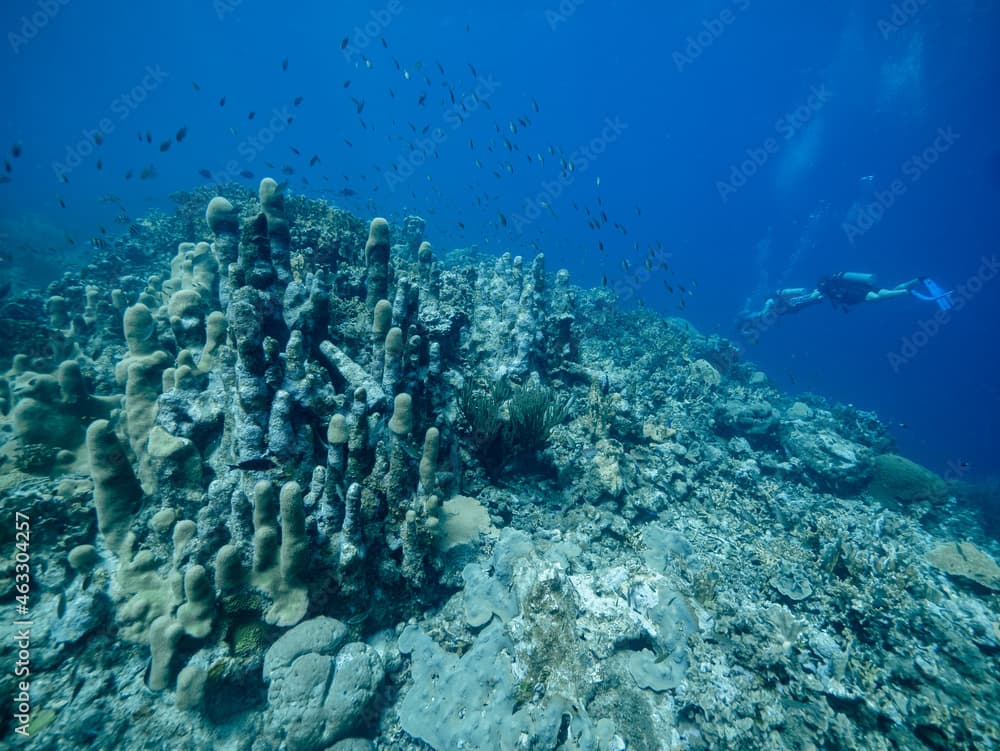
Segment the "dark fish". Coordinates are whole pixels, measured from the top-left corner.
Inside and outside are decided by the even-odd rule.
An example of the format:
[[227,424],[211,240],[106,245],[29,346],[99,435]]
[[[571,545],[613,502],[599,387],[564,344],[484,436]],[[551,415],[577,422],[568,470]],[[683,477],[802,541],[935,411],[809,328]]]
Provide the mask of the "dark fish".
[[311,167],[316,165],[317,164],[321,161],[318,155],[313,155],[310,160],[309,162],[309,166]]
[[299,106],[305,98],[302,96],[297,96],[293,101],[293,106]]
[[134,237],[140,233],[141,229],[138,224],[131,224],[128,229],[130,235]]
[[153,165],[149,165],[141,171],[139,176],[141,180],[151,179],[157,177],[159,173]]
[[353,145],[351,141],[346,138],[344,138],[344,143],[349,147],[353,147]]
[[99,131],[94,134],[94,141],[97,146],[103,145],[104,138],[103,134]]
[[387,49],[389,47],[388,43],[384,37],[381,37],[381,42],[383,47]]
[[287,71],[289,63],[289,62],[288,58],[284,58],[282,62],[282,66],[281,66],[283,71]]
[[475,67],[470,63],[467,63],[468,66],[474,78],[478,78],[478,74]]
[[161,143],[159,147],[159,152],[166,152],[170,147],[172,143],[169,139]]
[[349,43],[349,39],[348,37],[344,37],[341,43],[341,50],[346,49]]
[[200,91],[201,89],[200,85],[196,82],[192,80],[192,88],[196,91]]
[[506,227],[508,223],[507,219],[503,213],[502,212],[498,212],[500,222],[503,227]]
[[607,396],[610,390],[610,384],[609,377],[606,372],[603,377],[601,388],[601,392],[603,396]]
[[277,466],[272,460],[266,457],[254,458],[242,461],[235,464],[230,464],[227,466],[231,469],[247,471],[264,471],[276,468]]
[[210,170],[203,168],[198,171],[199,175],[208,180],[211,180],[213,176]]
[[419,97],[418,101],[418,105],[422,106],[425,104],[427,97],[427,93],[425,92]]
[[608,281],[606,273],[605,273],[603,274],[602,275],[602,287],[607,287],[608,285]]
[[150,132],[148,129],[145,135],[145,139],[147,144],[151,144],[153,139],[152,138],[151,130]]
[[182,126],[175,135],[175,140],[179,143],[183,141],[187,134],[187,130],[186,126]]
[[351,83],[350,79],[346,79],[343,84],[343,88],[346,89],[350,87]]
[[66,208],[66,205],[64,201],[61,197],[57,197],[57,202],[60,207],[64,209]]
[[255,174],[251,171],[247,170],[243,170],[238,174],[242,177],[246,179],[253,179],[254,175]]
[[300,156],[301,154],[300,150],[295,147],[291,146],[290,145],[290,149],[296,156]]
[[11,148],[12,157],[16,158],[20,157],[22,153],[22,146],[19,142],[13,144]]
[[221,97],[219,101],[219,105],[220,107],[224,107],[226,102],[226,97],[224,96],[222,97]]
[[465,230],[465,224],[459,221],[457,224],[460,229]]
[[252,120],[254,119],[256,114],[255,111],[250,111],[248,114],[248,120]]
[[539,112],[540,108],[537,102],[533,97],[532,100],[532,105],[535,112]]
[[359,99],[352,97],[352,101],[356,104],[356,110],[357,114],[361,114],[365,106],[365,102],[364,98]]
[[282,165],[281,172],[286,175],[291,175],[295,173],[295,171],[293,167],[289,165]]
[[345,197],[351,197],[357,195],[353,189],[349,188],[344,188],[338,192]]
[[129,180],[131,179],[134,173],[133,169],[128,169],[124,176],[124,179]]
[[104,239],[100,237],[95,237],[90,240],[91,246],[96,249],[105,249],[108,245]]
[[115,217],[115,222],[119,224],[127,224],[131,221],[129,216],[123,213]]
[[286,120],[287,124],[292,124],[294,120],[294,116],[289,116]]

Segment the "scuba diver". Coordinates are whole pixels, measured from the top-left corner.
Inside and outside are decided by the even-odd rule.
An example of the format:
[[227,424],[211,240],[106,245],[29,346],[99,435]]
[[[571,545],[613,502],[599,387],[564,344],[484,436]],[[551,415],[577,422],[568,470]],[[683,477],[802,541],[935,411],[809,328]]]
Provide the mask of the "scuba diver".
[[[837,309],[848,312],[852,306],[867,302],[874,302],[909,295],[925,301],[935,302],[942,310],[950,310],[952,306],[950,299],[951,292],[947,292],[931,279],[924,277],[917,278],[890,288],[881,288],[875,284],[875,275],[855,272],[842,272],[822,278],[817,284],[815,289],[795,288],[778,290],[769,297],[760,311],[742,313],[738,320],[738,327],[745,336],[755,340],[759,333],[785,315],[791,314],[827,300]],[[916,291],[922,285],[927,293]]]

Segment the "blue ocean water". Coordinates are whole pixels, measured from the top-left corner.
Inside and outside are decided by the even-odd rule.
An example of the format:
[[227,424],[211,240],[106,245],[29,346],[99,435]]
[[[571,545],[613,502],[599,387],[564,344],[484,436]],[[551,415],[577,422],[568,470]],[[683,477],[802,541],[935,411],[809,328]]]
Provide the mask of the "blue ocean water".
[[[147,4],[69,0],[11,0],[1,10],[6,111],[0,122],[6,181],[0,187],[3,273],[18,285],[37,286],[102,250],[93,246],[153,208],[171,210],[171,193],[232,179],[252,187],[266,174],[288,182],[288,192],[328,198],[362,217],[420,215],[429,221],[426,234],[438,249],[474,246],[487,253],[545,254],[550,268],[567,267],[578,285],[615,287],[625,302],[689,320],[701,331],[729,337],[784,390],[810,392],[876,412],[891,425],[901,453],[952,477],[994,481],[998,474],[997,240],[1000,161],[996,110],[999,10],[996,2],[760,3],[748,0],[664,4],[572,0],[480,7],[438,2],[296,3],[289,8],[247,0]],[[934,304],[907,297],[859,307],[846,314],[824,304],[782,319],[753,341],[741,337],[733,322],[778,287],[812,287],[821,275],[839,271],[872,272],[885,287],[929,275],[962,302],[944,316]]]

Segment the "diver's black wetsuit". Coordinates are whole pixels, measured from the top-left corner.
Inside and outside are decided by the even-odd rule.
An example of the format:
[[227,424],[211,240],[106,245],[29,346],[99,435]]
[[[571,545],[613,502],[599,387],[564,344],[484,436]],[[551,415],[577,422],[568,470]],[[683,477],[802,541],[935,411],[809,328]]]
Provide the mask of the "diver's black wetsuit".
[[851,306],[865,302],[868,298],[869,293],[878,293],[878,289],[868,281],[848,279],[844,278],[844,271],[818,281],[817,288],[820,293],[834,305],[834,307],[847,312]]

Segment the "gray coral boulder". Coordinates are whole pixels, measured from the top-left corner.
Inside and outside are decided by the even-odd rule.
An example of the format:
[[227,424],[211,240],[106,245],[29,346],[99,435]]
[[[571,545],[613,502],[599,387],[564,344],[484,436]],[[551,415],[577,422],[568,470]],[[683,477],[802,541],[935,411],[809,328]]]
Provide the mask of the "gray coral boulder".
[[362,722],[367,708],[374,697],[384,677],[384,667],[379,653],[365,643],[354,642],[341,646],[347,630],[340,622],[330,618],[317,618],[301,624],[287,633],[271,647],[265,657],[263,678],[270,683],[264,733],[276,744],[290,751],[320,751],[349,736]]
[[864,446],[844,438],[835,432],[797,423],[786,425],[782,433],[782,445],[789,458],[797,462],[807,477],[821,492],[848,493],[860,491],[871,479],[874,466],[874,458],[871,450]]
[[714,428],[718,434],[726,437],[739,436],[746,438],[753,446],[760,448],[774,443],[777,436],[779,424],[779,414],[771,404],[765,401],[745,402],[737,400],[729,400],[716,406],[714,417]]

